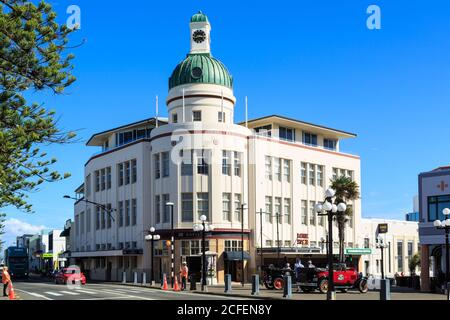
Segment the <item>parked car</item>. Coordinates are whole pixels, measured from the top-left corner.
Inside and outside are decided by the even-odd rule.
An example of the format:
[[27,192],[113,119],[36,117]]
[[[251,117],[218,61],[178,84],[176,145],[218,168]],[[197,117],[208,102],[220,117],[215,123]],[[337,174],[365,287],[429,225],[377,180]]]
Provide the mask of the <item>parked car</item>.
[[292,270],[288,270],[283,268],[276,267],[273,265],[268,265],[270,266],[263,267],[263,282],[266,288],[271,290],[273,289],[277,290],[281,290],[283,289],[284,283],[283,277],[286,273],[287,272],[291,272],[292,274]]
[[75,268],[62,268],[55,276],[53,281],[57,284],[63,283],[61,284],[66,284],[70,283],[75,284],[80,283],[83,285],[87,284],[86,283],[86,278],[84,274],[79,270]]
[[[334,271],[333,278],[334,288],[342,292],[346,292],[350,289],[357,289],[362,293],[368,293],[368,287],[367,278],[358,273],[356,269],[352,267],[348,267],[344,264],[340,263],[341,264],[334,264],[333,271]],[[299,279],[297,279],[297,283],[304,292],[311,292],[317,289],[322,293],[326,293],[328,291],[329,281],[329,273],[328,269],[320,268],[303,268],[300,272]]]

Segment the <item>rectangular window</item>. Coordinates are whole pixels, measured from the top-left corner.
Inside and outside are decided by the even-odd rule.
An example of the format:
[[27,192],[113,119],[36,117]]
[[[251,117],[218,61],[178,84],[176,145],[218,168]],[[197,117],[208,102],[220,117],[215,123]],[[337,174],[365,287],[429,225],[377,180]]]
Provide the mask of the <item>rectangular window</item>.
[[81,234],[84,234],[84,212],[81,212],[80,215],[80,230]]
[[364,238],[364,248],[370,248],[370,239],[368,238]]
[[316,184],[315,177],[315,164],[309,164],[309,183],[310,185],[314,185]]
[[132,178],[131,182],[133,183],[136,183],[137,179],[137,161],[138,160],[134,159],[131,161],[132,171],[132,175],[131,180]]
[[125,226],[129,226],[130,224],[130,200],[125,200]]
[[266,179],[271,180],[272,180],[272,158],[269,156],[265,156],[265,175]]
[[123,201],[119,201],[118,203],[119,219],[119,227],[122,227],[124,224],[124,210]]
[[234,175],[240,177],[241,175],[241,153],[239,152],[234,152]]
[[178,121],[178,114],[177,113],[173,113],[172,116],[172,123],[177,123]]
[[272,223],[272,197],[268,196],[266,196],[265,199],[265,221],[271,223]]
[[162,155],[162,171],[163,177],[168,177],[170,172],[169,171],[169,152],[164,152],[160,155]]
[[397,264],[398,272],[403,272],[403,241],[398,241],[397,244]]
[[284,247],[288,247],[287,248],[291,247],[291,241],[287,240],[285,240],[284,243]]
[[112,217],[111,209],[111,205],[109,202],[106,206],[106,210],[108,211],[105,212],[107,216],[106,218],[107,220],[107,227],[108,229],[111,228],[112,224],[111,215]]
[[191,193],[183,193],[181,194],[182,206],[182,222],[192,222],[193,220],[193,194]]
[[291,203],[290,199],[286,198],[284,200],[284,222],[290,224],[291,222]]
[[222,153],[222,174],[225,175],[231,175],[231,168],[230,153],[229,151],[223,150]]
[[274,158],[274,171],[275,177],[277,181],[281,181],[281,165],[282,159],[280,158]]
[[265,125],[267,126],[263,126],[255,128],[254,129],[257,134],[258,135],[260,136],[271,137],[271,133],[272,127],[271,125]]
[[272,247],[273,245],[273,241],[271,240],[266,240],[265,243],[266,247]]
[[323,187],[324,178],[323,174],[324,168],[322,165],[317,165],[316,170],[317,168],[316,174],[317,172],[317,186]]
[[101,209],[101,229],[105,229],[106,225],[106,212],[102,207]]
[[180,157],[182,158],[181,167],[181,175],[184,176],[192,176],[193,172],[193,154],[192,150],[181,150],[180,153]]
[[137,223],[137,199],[132,199],[132,216],[131,223],[132,225],[136,225]]
[[225,122],[225,112],[218,112],[218,122]]
[[279,137],[281,140],[290,141],[295,141],[295,130],[290,128],[280,127],[279,128]]
[[240,222],[241,220],[241,194],[234,194],[234,204],[235,220]]
[[317,135],[315,134],[310,133],[306,132],[303,132],[303,143],[307,145],[316,146],[317,146]]
[[334,150],[332,151],[336,150],[337,140],[331,139],[326,139],[325,137],[324,142],[324,148],[330,150]]
[[101,189],[102,191],[106,189],[106,171],[105,169],[101,169]]
[[223,193],[222,196],[222,214],[223,212],[222,219],[225,221],[231,221],[231,193]]
[[209,219],[209,204],[208,193],[197,193],[197,208],[198,210],[197,215],[197,219],[201,219],[200,218],[201,215],[205,215],[207,218],[208,221]]
[[98,206],[96,206],[96,230],[99,230],[100,228],[100,220],[101,208]]
[[124,183],[124,167],[123,163],[119,163],[121,164],[118,164],[118,178],[119,186],[122,186]]
[[170,219],[170,208],[166,203],[170,201],[169,194],[163,194],[162,198],[163,214],[163,223],[167,223],[171,222]]
[[208,170],[207,151],[205,150],[198,150],[196,151],[197,161],[197,173],[199,174],[208,175]]
[[106,175],[107,189],[111,189],[112,182],[111,171],[111,167],[107,167],[106,170]]
[[125,184],[130,184],[131,174],[131,167],[130,162],[126,162],[125,165]]
[[413,243],[412,241],[408,241],[407,246],[407,254],[410,259],[413,255]]
[[303,225],[307,225],[307,201],[305,200],[301,200],[301,222]]
[[160,177],[160,156],[159,154],[155,154],[154,157],[154,169],[155,179],[159,179]]
[[157,195],[155,197],[155,213],[156,223],[160,223],[161,221],[161,204],[160,197],[161,196]]
[[332,180],[336,180],[338,177],[338,168],[332,168]]
[[432,222],[436,220],[445,220],[445,218],[442,211],[446,208],[450,208],[450,195],[442,195],[440,196],[436,196],[428,197],[428,221]]
[[100,172],[98,169],[96,172],[95,170],[95,174],[96,188],[96,192],[100,191]]
[[290,165],[291,161],[286,159],[284,159],[283,162],[283,171],[284,181],[289,182],[290,182]]
[[202,119],[201,115],[201,111],[193,111],[193,121],[201,121]]
[[89,232],[91,231],[91,210],[89,209],[87,209],[86,218],[86,231]]
[[307,183],[307,163],[302,162],[301,165],[301,183],[306,185]]
[[354,172],[350,170],[347,170],[347,175],[353,182],[354,178]]
[[90,174],[86,176],[85,180],[86,192],[86,196],[89,197],[91,193],[91,176]]
[[274,212],[275,218],[277,223],[282,223],[281,214],[281,198],[279,197],[275,197],[274,206]]
[[310,201],[309,204],[309,224],[312,225],[316,225],[316,214],[314,209],[315,205],[315,203],[314,201]]

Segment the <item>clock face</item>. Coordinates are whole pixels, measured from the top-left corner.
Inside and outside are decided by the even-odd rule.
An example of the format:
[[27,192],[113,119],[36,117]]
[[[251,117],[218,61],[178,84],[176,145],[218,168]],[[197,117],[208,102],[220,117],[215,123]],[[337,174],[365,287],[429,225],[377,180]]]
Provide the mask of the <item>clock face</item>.
[[202,43],[206,38],[206,33],[202,30],[197,30],[193,32],[193,40],[197,43]]

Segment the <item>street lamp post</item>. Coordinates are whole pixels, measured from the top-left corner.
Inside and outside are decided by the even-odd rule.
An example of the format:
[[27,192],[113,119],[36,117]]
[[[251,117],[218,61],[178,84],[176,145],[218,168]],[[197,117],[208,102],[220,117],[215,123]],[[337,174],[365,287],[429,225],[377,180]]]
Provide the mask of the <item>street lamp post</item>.
[[244,287],[245,280],[244,263],[244,212],[246,204],[244,203],[242,203],[240,208],[241,210],[241,241],[242,245],[241,252],[241,259],[242,277],[242,287]]
[[335,300],[334,278],[333,265],[333,217],[340,214],[344,214],[347,208],[346,204],[342,202],[337,205],[333,203],[333,199],[335,195],[335,191],[331,188],[326,190],[325,196],[325,200],[322,204],[318,203],[315,207],[315,211],[317,212],[319,216],[327,216],[328,218],[328,255],[328,281],[327,300]]
[[174,203],[170,202],[167,202],[166,205],[167,206],[170,208],[171,224],[171,286],[173,289],[174,285],[174,279],[175,273],[174,273],[175,255],[174,257],[175,251],[174,232]]
[[112,221],[114,222],[115,220],[112,214],[113,211],[117,211],[117,209],[113,208],[109,208],[103,204],[95,202],[85,199],[78,199],[74,197],[70,197],[69,195],[64,195],[63,198],[70,199],[78,201],[81,201],[92,204],[99,207],[106,212],[107,212]]
[[153,227],[152,226],[149,230],[149,234],[145,236],[145,240],[150,241],[151,243],[151,265],[150,284],[154,285],[153,284],[154,278],[154,241],[156,241],[160,240],[160,235],[156,234],[154,234],[155,232],[155,228]]
[[[450,282],[450,269],[449,244],[449,240],[450,220],[449,216],[450,214],[450,210],[449,208],[445,208],[442,212],[444,216],[445,219],[443,221],[437,220],[434,221],[434,226],[438,229],[444,229],[445,231],[445,244],[446,262],[446,266],[445,279],[446,283]],[[447,291],[447,287],[446,285],[446,289]]]
[[214,228],[212,224],[206,224],[206,219],[208,218],[204,215],[201,215],[200,218],[201,224],[194,224],[193,229],[196,232],[202,231],[202,287],[201,285],[202,291],[206,291],[207,282],[206,281],[207,271],[206,250],[206,244],[205,246],[206,238],[206,232],[212,231]]
[[383,238],[382,238],[379,234],[377,238],[377,243],[376,247],[380,249],[381,249],[381,278],[384,279],[385,279],[384,272],[384,250],[387,246],[384,242]]

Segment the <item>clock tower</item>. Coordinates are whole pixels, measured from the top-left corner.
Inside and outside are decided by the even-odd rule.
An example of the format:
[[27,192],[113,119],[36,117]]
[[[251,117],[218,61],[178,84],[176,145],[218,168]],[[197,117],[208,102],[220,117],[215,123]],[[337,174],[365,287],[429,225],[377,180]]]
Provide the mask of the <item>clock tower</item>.
[[199,11],[198,13],[192,16],[190,24],[190,39],[191,47],[190,54],[205,53],[210,53],[210,36],[211,26],[206,15]]

